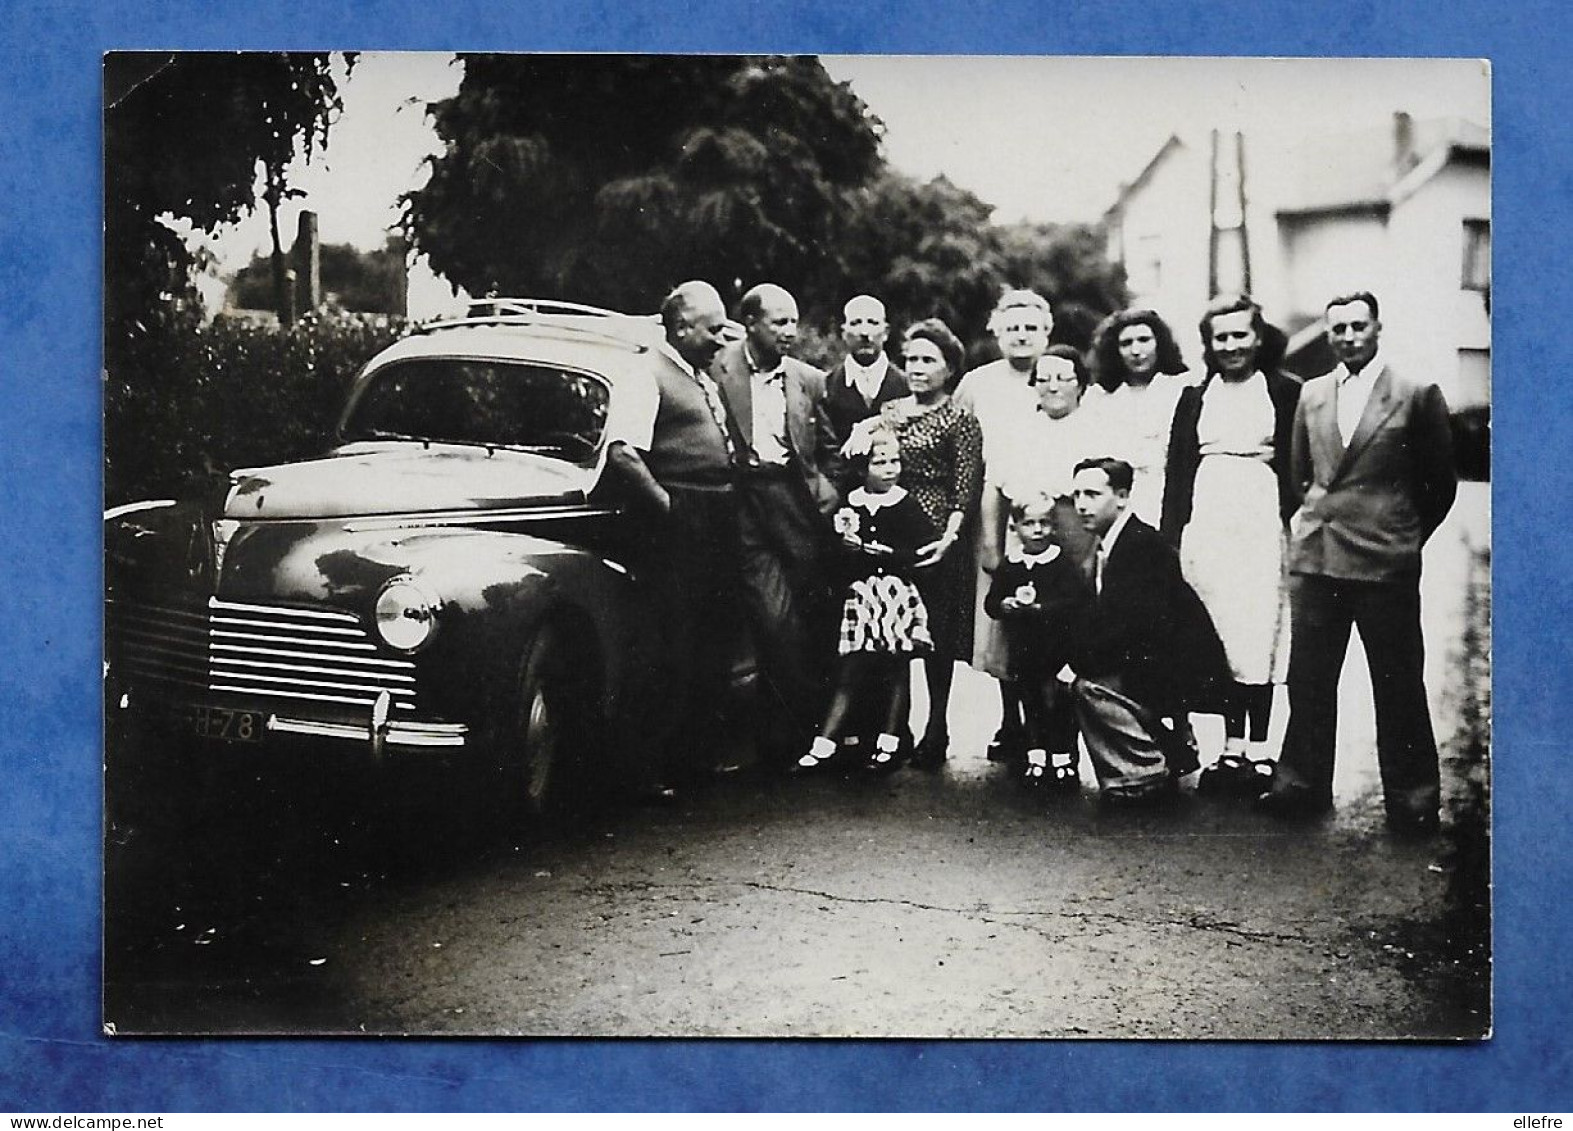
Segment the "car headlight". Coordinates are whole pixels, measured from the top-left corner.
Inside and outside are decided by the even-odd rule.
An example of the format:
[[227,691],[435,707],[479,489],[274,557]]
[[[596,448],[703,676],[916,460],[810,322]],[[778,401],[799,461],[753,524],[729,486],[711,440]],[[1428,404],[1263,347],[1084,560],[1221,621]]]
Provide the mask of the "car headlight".
[[379,636],[390,646],[405,652],[417,650],[428,641],[436,627],[436,613],[440,603],[436,598],[410,578],[400,576],[385,584],[375,604],[375,623]]

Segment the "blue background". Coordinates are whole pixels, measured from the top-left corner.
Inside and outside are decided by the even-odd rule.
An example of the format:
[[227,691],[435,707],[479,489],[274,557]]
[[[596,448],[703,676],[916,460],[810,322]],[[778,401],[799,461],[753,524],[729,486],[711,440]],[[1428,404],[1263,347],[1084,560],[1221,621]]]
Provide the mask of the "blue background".
[[[1570,377],[1548,359],[1569,310],[1569,202],[1573,195],[1570,7],[1563,3],[1457,0],[1446,6],[1364,0],[1259,4],[1169,3],[882,2],[503,5],[479,0],[191,5],[160,0],[111,5],[13,0],[0,27],[0,430],[0,667],[0,1111],[707,1109],[1314,1109],[1568,1110],[1570,1103],[1569,792],[1559,727],[1573,672],[1563,641],[1571,607],[1565,511],[1569,492]],[[956,1042],[447,1041],[111,1041],[98,1036],[100,858],[97,683],[100,648],[100,54],[109,49],[181,47],[968,53],[1488,56],[1495,64],[1496,429],[1496,1038],[1480,1045],[1436,1046]]]

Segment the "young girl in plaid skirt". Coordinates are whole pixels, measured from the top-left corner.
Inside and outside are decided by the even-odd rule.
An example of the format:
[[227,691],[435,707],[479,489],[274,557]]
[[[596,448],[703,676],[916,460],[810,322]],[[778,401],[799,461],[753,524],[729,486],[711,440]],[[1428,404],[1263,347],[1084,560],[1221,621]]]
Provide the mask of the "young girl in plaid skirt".
[[927,654],[933,647],[925,606],[911,575],[920,548],[932,542],[937,535],[918,503],[898,483],[901,473],[900,447],[895,435],[875,419],[855,431],[843,452],[861,474],[863,486],[852,491],[833,521],[841,541],[844,590],[835,689],[820,732],[796,766],[801,772],[819,769],[834,759],[844,738],[850,747],[855,737],[847,735],[851,719],[873,719],[880,728],[865,763],[876,772],[898,768],[908,745],[909,660]]

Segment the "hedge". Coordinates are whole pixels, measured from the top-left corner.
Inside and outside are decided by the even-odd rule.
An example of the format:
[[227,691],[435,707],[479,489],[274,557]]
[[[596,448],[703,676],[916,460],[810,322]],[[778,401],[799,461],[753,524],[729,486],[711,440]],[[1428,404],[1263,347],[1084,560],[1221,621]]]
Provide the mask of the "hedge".
[[382,316],[336,314],[310,318],[288,328],[221,318],[211,324],[168,327],[106,346],[104,413],[106,505],[179,493],[191,480],[238,467],[276,463],[317,454],[329,447],[350,381],[364,362],[404,333],[404,323]]

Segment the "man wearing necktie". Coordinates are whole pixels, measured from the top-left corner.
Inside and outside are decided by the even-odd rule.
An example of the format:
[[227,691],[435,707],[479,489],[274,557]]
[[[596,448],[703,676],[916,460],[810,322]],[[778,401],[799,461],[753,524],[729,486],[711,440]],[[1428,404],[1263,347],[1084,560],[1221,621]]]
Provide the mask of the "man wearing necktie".
[[1093,563],[1094,606],[1086,628],[1073,650],[1073,695],[1084,740],[1106,799],[1135,801],[1157,796],[1198,765],[1188,726],[1188,710],[1215,694],[1232,678],[1223,649],[1204,606],[1183,577],[1177,552],[1128,507],[1134,469],[1122,460],[1104,457],[1080,461],[1074,468],[1072,494],[1078,516],[1097,542]]
[[788,355],[797,333],[798,307],[791,293],[769,282],[748,290],[738,305],[745,338],[720,350],[711,367],[737,425],[743,598],[761,664],[764,709],[761,715],[760,757],[765,766],[790,765],[807,744],[821,710],[822,673],[814,671],[815,639],[832,640],[822,562],[830,532],[829,517],[840,503],[831,475],[836,447],[824,409],[825,373]]
[[845,442],[858,422],[877,414],[881,405],[909,394],[906,379],[885,353],[885,345],[889,329],[885,305],[878,299],[865,294],[853,297],[844,306],[841,332],[847,355],[830,370],[826,378],[825,410],[838,447]]
[[1305,384],[1294,422],[1291,452],[1292,486],[1302,498],[1290,526],[1291,609],[1290,716],[1283,751],[1271,790],[1260,799],[1263,807],[1279,815],[1312,815],[1331,808],[1339,680],[1352,626],[1357,626],[1369,661],[1377,726],[1377,749],[1388,822],[1396,833],[1426,835],[1438,828],[1439,766],[1423,676],[1424,649],[1420,621],[1419,583],[1422,547],[1450,510],[1457,488],[1447,405],[1436,384],[1401,376],[1381,356],[1378,300],[1367,291],[1333,298],[1325,308],[1327,335],[1339,367]]
[[645,570],[663,641],[658,678],[650,680],[649,727],[651,755],[645,762],[645,791],[666,796],[672,783],[701,769],[717,738],[706,729],[725,704],[734,669],[747,659],[739,627],[742,618],[738,492],[734,483],[739,444],[721,392],[707,368],[722,345],[727,313],[719,293],[708,283],[690,280],[674,289],[661,305],[664,343],[650,355],[650,381],[640,385],[628,382],[621,403],[632,406],[607,430],[607,464],[618,472],[647,528]]

